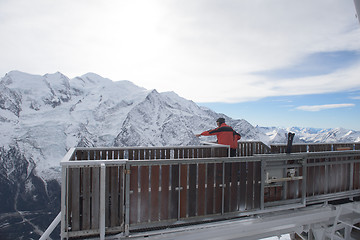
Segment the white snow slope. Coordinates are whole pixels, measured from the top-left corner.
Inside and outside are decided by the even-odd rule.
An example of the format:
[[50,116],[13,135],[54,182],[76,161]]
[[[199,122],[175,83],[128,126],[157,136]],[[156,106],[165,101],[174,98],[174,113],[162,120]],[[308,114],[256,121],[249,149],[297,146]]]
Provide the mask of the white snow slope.
[[128,81],[113,81],[92,73],[71,79],[60,73],[48,74],[42,76],[29,74],[17,71],[11,71],[0,80],[0,147],[8,148],[12,146],[17,147],[25,155],[26,159],[31,159],[36,165],[35,171],[43,180],[60,178],[60,168],[59,163],[70,147],[79,146],[145,146],[186,145],[199,144],[199,139],[193,135],[215,127],[215,120],[219,117],[225,117],[230,125],[243,136],[242,140],[260,140],[266,143],[279,142],[285,143],[285,134],[289,131],[296,132],[296,142],[311,142],[360,141],[360,133],[343,129],[305,129],[295,128],[287,129],[254,127],[245,120],[235,120],[197,105],[193,102],[182,98],[173,92],[159,93],[155,90],[149,90],[139,87]]

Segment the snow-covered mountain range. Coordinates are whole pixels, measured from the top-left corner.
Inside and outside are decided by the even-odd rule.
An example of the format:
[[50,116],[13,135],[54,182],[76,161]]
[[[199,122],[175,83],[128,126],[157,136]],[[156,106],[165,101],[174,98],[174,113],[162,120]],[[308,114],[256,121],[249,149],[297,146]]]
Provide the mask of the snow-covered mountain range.
[[[295,142],[349,142],[360,141],[360,132],[342,129],[318,129],[296,128],[282,129],[274,127],[255,127],[243,119],[237,120],[198,105],[171,92],[160,93],[155,90],[149,90],[139,87],[128,81],[113,81],[92,73],[71,79],[58,72],[42,76],[29,74],[17,71],[12,71],[5,75],[0,81],[0,235],[14,238],[16,230],[11,227],[14,223],[25,224],[32,233],[28,233],[25,238],[36,237],[49,221],[34,224],[32,213],[50,218],[59,211],[59,197],[60,161],[69,148],[77,146],[154,146],[177,145],[197,145],[202,140],[211,140],[210,138],[198,139],[195,134],[215,127],[215,120],[219,117],[224,117],[231,126],[242,135],[242,140],[260,140],[267,144],[286,142],[286,133],[291,131],[296,133]],[[27,216],[23,211],[29,211]]]

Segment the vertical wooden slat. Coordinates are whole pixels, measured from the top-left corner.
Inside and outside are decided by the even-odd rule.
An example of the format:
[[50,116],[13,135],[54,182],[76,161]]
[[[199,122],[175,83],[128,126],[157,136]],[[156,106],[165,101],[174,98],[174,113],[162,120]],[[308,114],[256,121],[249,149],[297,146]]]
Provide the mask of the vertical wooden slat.
[[170,170],[170,166],[168,165],[162,165],[161,168],[161,207],[160,220],[167,220],[169,217],[169,199],[170,201],[169,194],[169,190]]
[[119,173],[119,168],[117,167],[110,167],[110,170],[109,168],[111,174],[110,178],[110,188],[111,186],[110,193],[110,202],[111,206],[110,215],[111,219],[110,224],[111,227],[119,226],[120,224],[120,218],[119,199],[119,184],[120,180]]
[[130,171],[131,169],[130,180],[130,224],[138,222],[138,178],[138,167],[136,166],[131,166]]
[[124,209],[125,190],[124,185],[125,187],[125,178],[124,180],[125,175],[124,172],[126,167],[122,166],[120,167],[119,168],[119,180],[118,184],[119,194],[119,226],[123,226],[124,229],[124,219],[125,207]]
[[216,166],[216,178],[215,199],[215,213],[221,213],[222,209],[222,196],[223,178],[223,164],[221,163],[217,163]]
[[187,190],[188,170],[188,165],[184,164],[181,164],[181,171],[180,182],[181,186],[180,195],[180,218],[185,218],[187,215],[187,202],[188,204],[187,197]]
[[231,191],[231,186],[230,185],[232,172],[231,169],[231,164],[233,163],[225,163],[225,167],[224,186],[224,212],[229,212],[230,210],[231,202],[230,204],[231,199],[231,195],[230,197]]
[[206,205],[205,198],[205,187],[206,165],[204,164],[199,164],[198,167],[198,188],[197,215],[200,216],[205,215],[205,203]]
[[[314,194],[314,168],[313,166],[309,166],[308,168],[307,166],[307,181],[306,179],[307,187],[306,185],[307,193],[307,197],[313,196]],[[313,163],[313,159],[309,159],[308,162],[309,164]]]
[[231,163],[231,207],[230,211],[237,211],[238,209],[238,189],[239,171],[239,164],[238,162],[235,162]]
[[81,169],[82,173],[82,188],[81,186],[82,192],[82,230],[86,230],[90,229],[90,218],[91,220],[90,211],[91,207],[90,202],[90,190],[91,186],[90,181],[90,168],[83,168],[85,169]]
[[246,209],[249,210],[253,209],[253,203],[254,185],[254,163],[252,162],[248,162],[247,165],[248,172],[247,173],[247,186],[246,184],[247,200]]
[[150,217],[151,221],[158,221],[159,219],[159,183],[160,167],[157,165],[153,166],[151,166],[151,203],[150,208],[151,213]]
[[140,222],[147,222],[149,219],[149,193],[149,166],[141,166],[140,169],[140,189],[141,187],[140,194]]
[[188,204],[188,215],[189,217],[194,216],[196,216],[196,206],[197,202],[196,195],[196,187],[197,169],[197,165],[195,164],[190,164],[189,167],[189,185]]
[[261,183],[261,162],[254,162],[254,203],[253,207],[256,208],[260,208],[260,201]]
[[246,199],[247,193],[246,183],[247,177],[246,178],[247,167],[247,163],[245,162],[241,162],[240,165],[240,189],[239,194],[240,196],[238,197],[239,201],[238,204],[240,212],[246,210],[246,203],[247,197]]
[[105,226],[108,227],[110,226],[111,222],[111,199],[110,201],[111,197],[111,171],[110,167],[106,167],[106,171],[105,190]]
[[214,212],[214,207],[213,209],[214,203],[214,168],[215,164],[213,163],[208,163],[207,166],[207,180],[206,199],[207,199],[206,204],[207,207],[206,212],[208,214],[213,214]]
[[358,162],[354,164],[354,168],[353,181],[353,185],[354,189],[359,189],[360,185],[360,162],[359,164]]
[[80,201],[81,203],[80,196],[80,169],[78,168],[68,169],[71,173],[72,177],[70,178],[72,179],[71,186],[71,210],[72,210],[71,214],[72,218],[71,225],[71,229],[72,231],[76,231],[80,230]]
[[97,229],[99,226],[99,219],[100,211],[99,213],[100,201],[100,168],[98,167],[94,167],[93,169],[92,167],[91,191],[92,198],[91,211],[92,212],[91,219],[91,228],[93,229]]
[[[178,199],[179,175],[179,165],[172,165],[171,168],[171,193],[170,214],[170,218],[173,219],[177,219],[178,217],[178,211],[179,203]],[[175,151],[175,156],[177,155],[177,151]]]

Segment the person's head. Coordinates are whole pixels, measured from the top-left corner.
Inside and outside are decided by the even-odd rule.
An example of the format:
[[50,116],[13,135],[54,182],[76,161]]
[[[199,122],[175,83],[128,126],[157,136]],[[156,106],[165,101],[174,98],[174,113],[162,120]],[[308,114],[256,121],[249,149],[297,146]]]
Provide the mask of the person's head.
[[223,123],[225,123],[225,119],[223,118],[218,118],[217,121],[216,121],[218,126],[219,126]]

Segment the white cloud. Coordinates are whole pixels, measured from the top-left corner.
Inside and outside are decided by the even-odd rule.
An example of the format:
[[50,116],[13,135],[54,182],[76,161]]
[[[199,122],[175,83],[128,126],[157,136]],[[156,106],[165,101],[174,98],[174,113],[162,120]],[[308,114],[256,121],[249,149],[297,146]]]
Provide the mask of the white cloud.
[[329,109],[342,108],[349,107],[353,107],[356,105],[354,104],[327,104],[323,105],[308,105],[300,106],[295,109],[297,109],[305,111],[309,111],[314,112]]
[[245,101],[269,96],[310,93],[319,93],[360,87],[360,82],[357,77],[360,73],[359,67],[346,69],[330,75],[310,78],[277,80],[267,78],[263,76],[253,76],[253,72],[282,68],[295,65],[309,54],[326,51],[360,51],[360,27],[354,15],[355,9],[352,1],[334,0],[307,0],[299,1],[277,0],[273,1],[259,0],[246,1],[230,0],[169,1],[125,0],[121,1],[111,0],[107,1],[93,0],[84,1],[60,0],[50,1],[44,0],[0,1],[0,30],[3,34],[0,39],[0,76],[14,69],[35,74],[42,74],[59,71],[71,77],[79,76],[87,72],[94,72],[113,80],[129,80],[141,86],[166,91],[171,90],[186,98],[201,102],[213,102],[217,101],[230,102]]

